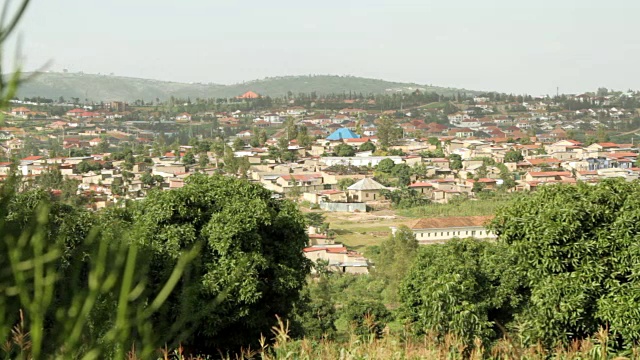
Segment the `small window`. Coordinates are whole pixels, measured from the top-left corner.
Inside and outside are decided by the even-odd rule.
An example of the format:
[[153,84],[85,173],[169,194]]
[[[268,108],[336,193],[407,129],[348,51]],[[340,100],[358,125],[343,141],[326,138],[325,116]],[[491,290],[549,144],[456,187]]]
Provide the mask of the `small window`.
[[449,236],[449,232],[447,232],[446,235]]

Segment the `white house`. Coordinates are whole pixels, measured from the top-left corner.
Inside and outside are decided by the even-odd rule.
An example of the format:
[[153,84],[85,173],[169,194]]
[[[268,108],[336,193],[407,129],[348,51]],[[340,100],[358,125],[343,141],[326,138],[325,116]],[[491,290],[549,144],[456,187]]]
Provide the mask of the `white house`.
[[[419,244],[428,244],[445,242],[454,238],[465,238],[472,237],[480,239],[493,239],[497,236],[487,229],[486,224],[493,218],[490,216],[470,216],[468,217],[452,217],[430,218],[425,218],[417,220],[407,226],[413,231],[413,232]],[[391,227],[392,233],[397,231],[397,227]]]

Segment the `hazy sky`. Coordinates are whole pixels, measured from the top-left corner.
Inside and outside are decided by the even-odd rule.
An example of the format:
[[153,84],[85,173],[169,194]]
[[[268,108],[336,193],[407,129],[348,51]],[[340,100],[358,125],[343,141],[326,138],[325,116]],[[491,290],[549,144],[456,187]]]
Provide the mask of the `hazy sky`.
[[258,0],[33,0],[20,29],[25,67],[31,70],[51,59],[51,71],[69,70],[189,82],[232,83],[278,75],[322,74],[350,75],[471,89],[538,94],[555,93],[557,85],[565,93],[593,90],[600,86],[623,90],[640,88],[640,39],[640,0],[494,0],[326,0],[322,1]]

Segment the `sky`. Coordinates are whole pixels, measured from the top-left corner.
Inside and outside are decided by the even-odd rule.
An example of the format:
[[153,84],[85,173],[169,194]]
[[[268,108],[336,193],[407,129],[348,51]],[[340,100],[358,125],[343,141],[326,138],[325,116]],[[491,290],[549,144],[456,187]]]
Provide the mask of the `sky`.
[[578,93],[604,87],[620,90],[640,90],[640,73],[637,66],[640,55],[640,0],[541,0],[533,1],[511,0],[327,0],[323,1],[263,0],[171,0],[32,0],[11,47],[4,52],[11,54],[19,38],[23,69],[32,70],[48,63],[47,70],[109,74],[175,81],[229,84],[275,76],[319,74],[348,75],[440,86],[535,95],[562,93]]

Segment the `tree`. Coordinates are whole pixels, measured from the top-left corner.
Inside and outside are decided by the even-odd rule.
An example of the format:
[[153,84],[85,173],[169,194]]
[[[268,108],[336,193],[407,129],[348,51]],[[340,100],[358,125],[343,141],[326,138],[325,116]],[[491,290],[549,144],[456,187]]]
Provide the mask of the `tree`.
[[346,319],[350,325],[354,326],[354,331],[357,335],[364,336],[372,336],[376,338],[382,337],[382,333],[388,322],[392,320],[391,312],[387,309],[381,301],[354,299],[347,303],[341,311],[343,313],[342,317]]
[[296,137],[298,145],[305,148],[311,145],[312,139],[310,135],[308,134],[308,130],[306,126],[299,126],[298,128]]
[[391,159],[390,158],[386,158],[382,160],[381,160],[377,166],[376,169],[378,171],[387,174],[391,174],[395,166],[395,162]]
[[418,250],[418,243],[412,230],[402,224],[395,232],[380,244],[380,253],[377,258],[376,265],[377,272],[385,278],[389,285],[386,291],[390,294],[391,300],[395,302],[397,299],[397,293],[398,287],[408,271]]
[[457,170],[462,169],[463,166],[461,156],[457,154],[452,154],[449,156],[450,164],[450,168],[453,170]]
[[335,336],[336,332],[335,322],[337,318],[334,301],[329,284],[328,274],[324,274],[319,277],[317,282],[311,283],[306,286],[302,296],[303,300],[298,303],[302,305],[297,320],[301,325],[303,335],[309,338],[318,339],[331,339]]
[[504,162],[520,162],[524,160],[524,158],[521,152],[517,150],[513,149],[508,151],[507,151],[504,157]]
[[335,147],[334,148],[334,152],[337,156],[346,157],[350,157],[355,155],[355,150],[352,146],[342,143],[344,144],[340,144]]
[[348,187],[352,185],[356,182],[355,179],[351,178],[342,178],[338,180],[337,185],[338,189],[342,190],[343,191],[347,190]]
[[199,167],[203,169],[206,168],[209,163],[209,158],[207,153],[205,152],[199,154],[199,158],[198,163]]
[[366,151],[376,152],[376,147],[371,141],[367,141],[359,147],[359,151],[365,152]]
[[500,237],[501,242],[507,244],[515,259],[514,270],[523,276],[529,295],[526,310],[518,315],[524,325],[521,331],[534,342],[539,340],[550,346],[559,340],[566,342],[587,337],[604,327],[608,328],[614,344],[630,346],[640,340],[640,319],[630,314],[640,306],[640,300],[630,289],[640,285],[632,270],[640,266],[635,237],[640,229],[640,182],[629,183],[619,179],[606,179],[596,185],[581,183],[575,186],[545,186],[531,196],[516,198],[511,205],[498,211],[491,227]]
[[377,123],[377,132],[376,134],[378,138],[380,146],[384,149],[386,149],[401,137],[401,133],[402,129],[398,127],[394,120],[390,118],[385,116],[380,118]]
[[193,152],[189,151],[188,151],[182,159],[183,164],[188,165],[192,165],[196,163],[196,160],[194,155]]
[[307,242],[304,219],[292,202],[272,199],[271,192],[256,184],[219,175],[208,177],[198,173],[188,178],[183,188],[166,192],[153,192],[133,210],[134,237],[144,249],[152,277],[150,284],[161,284],[171,277],[171,266],[177,262],[181,253],[195,247],[199,250],[187,270],[189,274],[177,291],[171,294],[153,321],[157,327],[175,335],[174,339],[201,353],[218,349],[234,349],[257,342],[261,334],[269,331],[276,321],[275,314],[285,318],[291,316],[293,305],[298,299],[311,265],[300,250]]
[[412,168],[404,162],[399,164],[395,164],[392,170],[392,175],[397,178],[397,182],[398,186],[406,186],[410,184],[411,180]]
[[236,175],[238,171],[239,167],[239,162],[235,156],[235,155],[232,149],[227,147],[225,150],[224,155],[223,161],[224,165],[224,171],[228,174],[232,175]]
[[242,138],[237,137],[233,142],[232,146],[235,151],[239,151],[243,149],[245,145],[244,140],[240,139]]
[[497,339],[502,335],[495,324],[507,327],[520,303],[522,291],[519,287],[519,279],[511,270],[504,245],[471,239],[454,239],[444,244],[424,246],[420,248],[416,259],[400,289],[401,306],[400,313],[404,319],[409,320],[417,334],[432,332],[442,340],[447,334],[456,334],[471,347],[476,336],[486,341]]

